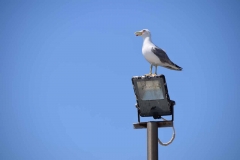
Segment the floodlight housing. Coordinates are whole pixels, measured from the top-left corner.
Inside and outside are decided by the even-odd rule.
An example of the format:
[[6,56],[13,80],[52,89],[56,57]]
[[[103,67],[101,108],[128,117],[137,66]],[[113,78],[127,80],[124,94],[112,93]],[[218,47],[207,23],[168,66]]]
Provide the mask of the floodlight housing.
[[[158,75],[153,77],[149,76],[137,76],[132,78],[132,82],[137,103],[136,106],[138,110],[138,114],[142,117],[152,117],[155,119],[161,118],[161,116],[173,115],[172,116],[172,122],[173,120],[173,116],[174,112],[173,107],[175,104],[175,102],[171,100],[170,99],[168,92],[165,76],[163,75]],[[140,117],[139,120],[140,122]]]

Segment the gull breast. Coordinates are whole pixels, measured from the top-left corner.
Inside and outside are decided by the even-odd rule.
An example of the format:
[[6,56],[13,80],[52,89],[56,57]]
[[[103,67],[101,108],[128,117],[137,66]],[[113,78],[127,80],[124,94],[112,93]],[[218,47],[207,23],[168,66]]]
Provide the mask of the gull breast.
[[142,49],[142,53],[145,58],[150,64],[155,65],[162,65],[161,61],[159,59],[151,50],[151,48],[154,46],[148,45],[143,45]]

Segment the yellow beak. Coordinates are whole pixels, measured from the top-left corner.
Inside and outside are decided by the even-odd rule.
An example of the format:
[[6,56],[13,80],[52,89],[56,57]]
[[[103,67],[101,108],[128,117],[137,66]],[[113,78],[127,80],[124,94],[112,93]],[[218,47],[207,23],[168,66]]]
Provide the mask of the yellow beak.
[[142,32],[140,31],[138,31],[136,32],[135,33],[136,36],[141,36],[142,34]]

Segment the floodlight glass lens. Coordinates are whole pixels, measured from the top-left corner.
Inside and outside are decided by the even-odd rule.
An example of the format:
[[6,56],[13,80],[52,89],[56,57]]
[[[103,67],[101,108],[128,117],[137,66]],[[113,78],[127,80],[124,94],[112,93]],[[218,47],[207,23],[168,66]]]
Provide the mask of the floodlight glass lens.
[[160,82],[161,81],[155,80],[151,81],[138,81],[137,84],[140,98],[143,100],[153,100],[164,99],[163,94],[163,93]]

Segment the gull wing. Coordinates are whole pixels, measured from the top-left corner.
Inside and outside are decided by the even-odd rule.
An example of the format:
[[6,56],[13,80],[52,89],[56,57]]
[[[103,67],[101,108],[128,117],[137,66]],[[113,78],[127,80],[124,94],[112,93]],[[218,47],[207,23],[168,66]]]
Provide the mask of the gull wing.
[[152,47],[151,51],[157,56],[162,63],[165,63],[172,64],[172,62],[167,55],[165,51],[158,47],[154,46],[155,47]]

